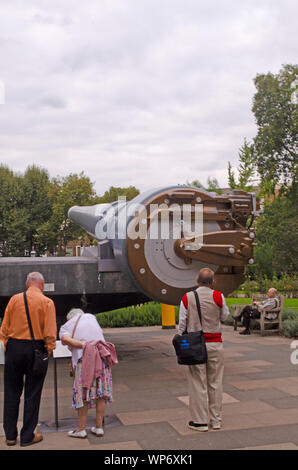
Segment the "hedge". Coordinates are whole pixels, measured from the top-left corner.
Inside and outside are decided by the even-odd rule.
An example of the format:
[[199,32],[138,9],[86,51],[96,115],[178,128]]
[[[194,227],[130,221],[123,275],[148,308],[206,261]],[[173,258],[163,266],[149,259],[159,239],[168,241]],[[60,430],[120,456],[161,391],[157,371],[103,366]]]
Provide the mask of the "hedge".
[[[298,278],[296,275],[290,276],[286,274],[279,278],[275,276],[271,279],[266,278],[266,277],[253,280],[254,279],[247,279],[239,288],[238,292],[244,293],[249,296],[256,293],[266,293],[269,288],[273,287],[277,289],[278,293],[287,295],[291,297],[293,294],[298,293]],[[232,297],[235,294],[231,294]]]
[[[125,327],[148,326],[162,325],[161,312],[161,304],[156,302],[150,302],[141,305],[128,307],[115,310],[98,314],[97,315],[98,321],[102,328]],[[179,310],[177,306],[175,310],[176,324],[179,320]]]

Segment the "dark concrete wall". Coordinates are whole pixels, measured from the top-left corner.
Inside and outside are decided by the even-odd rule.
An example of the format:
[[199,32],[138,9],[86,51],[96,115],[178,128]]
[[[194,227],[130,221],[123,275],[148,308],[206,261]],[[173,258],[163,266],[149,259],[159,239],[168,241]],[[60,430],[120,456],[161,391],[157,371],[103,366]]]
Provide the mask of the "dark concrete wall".
[[131,280],[127,278],[122,271],[98,272],[98,259],[78,257],[52,258],[0,258],[0,316],[3,316],[6,305],[12,295],[24,291],[27,274],[33,271],[41,272],[49,289],[43,293],[54,300],[56,308],[58,325],[65,320],[65,316],[71,307],[81,307],[85,312],[98,313],[144,302],[150,300],[136,289]]

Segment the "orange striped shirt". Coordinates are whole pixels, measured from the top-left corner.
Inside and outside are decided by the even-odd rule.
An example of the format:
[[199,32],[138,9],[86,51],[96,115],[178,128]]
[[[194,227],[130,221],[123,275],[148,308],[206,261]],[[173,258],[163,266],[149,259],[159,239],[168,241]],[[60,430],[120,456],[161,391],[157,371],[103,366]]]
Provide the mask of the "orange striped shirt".
[[[46,346],[49,353],[56,347],[56,337],[57,333],[56,314],[54,302],[43,294],[40,289],[34,286],[30,286],[26,292],[29,310],[35,340],[44,340]],[[6,345],[9,338],[22,339],[30,340],[31,338],[25,307],[23,293],[12,296],[6,308],[0,331],[0,339]]]

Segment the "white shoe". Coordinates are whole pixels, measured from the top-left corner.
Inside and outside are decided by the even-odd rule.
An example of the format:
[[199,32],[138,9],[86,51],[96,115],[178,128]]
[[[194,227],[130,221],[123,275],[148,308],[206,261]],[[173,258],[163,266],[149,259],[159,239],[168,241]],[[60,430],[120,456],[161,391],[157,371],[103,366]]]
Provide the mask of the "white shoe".
[[104,434],[104,430],[101,428],[92,427],[91,430],[92,433],[99,437],[103,436]]
[[211,426],[213,430],[217,430],[221,429],[221,423],[214,423],[212,424],[211,425]]
[[69,437],[79,438],[83,439],[87,437],[87,433],[86,430],[79,431],[77,430],[71,430],[73,431],[69,431],[68,434]]

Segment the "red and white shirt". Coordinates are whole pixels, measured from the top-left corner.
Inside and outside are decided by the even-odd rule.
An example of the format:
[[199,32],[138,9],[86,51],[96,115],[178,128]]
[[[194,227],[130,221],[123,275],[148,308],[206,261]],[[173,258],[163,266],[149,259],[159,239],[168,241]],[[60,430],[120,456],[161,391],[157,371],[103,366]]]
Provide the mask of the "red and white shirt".
[[[208,287],[200,286],[197,290],[200,302],[204,335],[206,342],[222,342],[221,327],[221,322],[225,321],[229,314],[230,313],[225,300],[224,295],[220,292],[212,289]],[[194,296],[190,297],[190,293],[188,293],[183,296],[180,305],[178,332],[180,335],[185,331],[196,331],[196,326],[200,329],[200,323],[198,317],[197,308],[194,300]]]

